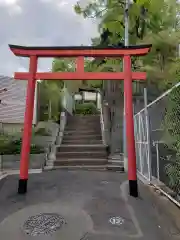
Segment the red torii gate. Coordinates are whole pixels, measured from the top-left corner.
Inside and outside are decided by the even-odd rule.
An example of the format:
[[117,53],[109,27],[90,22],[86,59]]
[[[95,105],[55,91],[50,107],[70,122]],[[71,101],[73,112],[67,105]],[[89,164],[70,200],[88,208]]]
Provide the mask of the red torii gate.
[[[129,191],[131,196],[138,197],[138,190],[136,168],[136,155],[135,151],[134,128],[133,115],[132,92],[132,80],[146,80],[146,73],[140,72],[132,72],[131,63],[131,56],[141,56],[145,55],[150,51],[151,45],[146,45],[123,47],[110,47],[104,48],[91,46],[67,47],[29,47],[13,45],[9,45],[10,49],[16,56],[29,57],[30,61],[29,72],[25,73],[23,72],[15,73],[14,78],[18,80],[28,80],[24,126],[23,140],[22,144],[20,166],[20,176],[18,190],[18,194],[24,194],[27,192],[28,172],[29,158],[30,146],[32,131],[32,124],[34,103],[34,99],[36,80],[113,80],[124,80],[125,105],[126,121],[127,146],[128,160],[128,169]],[[112,58],[123,57],[124,63],[124,72],[84,72],[84,57],[108,57]],[[50,57],[61,57],[65,58],[69,57],[73,57],[77,58],[77,62],[76,72],[55,72],[57,73],[46,72],[38,73],[37,70],[38,58],[47,58]]]

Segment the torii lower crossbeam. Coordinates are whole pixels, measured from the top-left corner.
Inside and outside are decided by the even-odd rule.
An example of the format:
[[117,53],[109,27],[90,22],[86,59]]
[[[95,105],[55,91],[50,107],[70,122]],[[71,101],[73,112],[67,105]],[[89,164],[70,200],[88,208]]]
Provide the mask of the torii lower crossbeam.
[[[115,80],[124,80],[125,78],[126,73],[118,72],[111,72],[113,73],[107,72],[81,72],[83,73],[75,72],[68,72],[64,73],[60,72],[52,73],[46,73],[42,72],[40,73],[36,73],[35,75],[35,79],[38,80],[58,80],[62,79],[69,80],[110,80],[108,79]],[[132,80],[145,80],[146,78],[146,73],[140,72],[132,72]],[[18,72],[20,73],[15,73],[15,79],[21,80],[28,79],[29,79],[30,75],[30,73]]]
[[[30,64],[29,73],[15,73],[15,79],[22,80],[28,80],[25,115],[23,139],[22,144],[20,166],[20,175],[18,191],[19,194],[23,194],[27,192],[29,157],[32,126],[35,86],[36,80],[77,80],[124,80],[125,82],[124,86],[125,100],[126,124],[127,142],[128,164],[129,191],[131,196],[137,197],[138,195],[137,177],[136,170],[136,156],[135,149],[134,130],[133,113],[132,90],[132,80],[146,80],[146,73],[136,72],[132,72],[131,67],[131,56],[141,56],[145,55],[150,51],[151,45],[147,45],[126,47],[112,47],[104,48],[84,46],[78,47],[29,47],[9,45],[11,50],[16,56],[29,57],[30,59]],[[76,72],[43,73],[37,73],[37,60],[41,57],[73,57],[77,58],[77,63]],[[107,73],[101,72],[98,73],[94,72],[84,72],[84,57],[123,57],[124,61],[124,71],[115,73],[105,72]]]

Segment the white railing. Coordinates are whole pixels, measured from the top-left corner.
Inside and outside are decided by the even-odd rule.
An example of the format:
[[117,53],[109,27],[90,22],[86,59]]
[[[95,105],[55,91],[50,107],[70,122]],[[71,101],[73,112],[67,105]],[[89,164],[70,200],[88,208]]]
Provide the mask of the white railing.
[[106,145],[107,147],[106,135],[105,120],[104,122],[103,107],[104,107],[103,104],[102,98],[101,94],[99,94],[100,96],[99,104],[100,112],[100,121],[101,127],[102,137],[103,145]]
[[134,116],[136,150],[137,170],[141,177],[156,185],[159,189],[163,191],[167,194],[169,198],[173,196],[173,200],[180,202],[180,152],[179,148],[180,138],[180,112],[179,108],[180,100],[180,82],[179,82],[171,88],[160,96],[155,100],[149,104],[147,104],[147,96],[144,96],[145,103],[145,107]]
[[73,114],[74,104],[74,100],[73,96],[69,93],[67,88],[64,88],[63,91],[62,102],[63,108],[67,110],[68,113]]
[[59,147],[61,145],[64,133],[65,128],[67,121],[67,113],[66,111],[62,111],[60,117],[59,129],[58,130],[56,134],[56,139],[51,146],[47,155],[46,164],[46,168],[50,168],[49,169],[53,168],[55,160],[56,160],[56,154],[57,146]]
[[147,91],[148,90],[144,89],[144,108],[134,116],[134,126],[135,134],[136,152],[137,170],[143,177],[149,181],[151,181],[151,153],[150,138],[149,133],[150,135],[149,123],[149,119],[147,105]]
[[102,106],[101,104],[100,111],[100,118],[101,128],[102,136],[103,144],[106,145],[105,137],[105,133],[104,120],[103,115]]

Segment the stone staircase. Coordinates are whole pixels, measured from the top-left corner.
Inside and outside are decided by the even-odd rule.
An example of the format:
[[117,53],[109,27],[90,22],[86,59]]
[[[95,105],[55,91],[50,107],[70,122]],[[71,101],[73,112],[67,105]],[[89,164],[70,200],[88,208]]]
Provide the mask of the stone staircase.
[[100,121],[100,117],[98,115],[82,116],[76,115],[68,118],[67,124],[65,130],[61,146],[57,149],[56,156],[56,160],[54,163],[54,168],[66,168],[71,169],[75,168],[92,169],[99,169],[103,170],[107,169],[108,160],[107,155],[106,146],[103,145],[102,141]]
[[110,170],[115,171],[119,171],[124,172],[124,162],[123,155],[118,154],[114,154],[116,155],[110,156],[108,158],[108,162],[107,169]]

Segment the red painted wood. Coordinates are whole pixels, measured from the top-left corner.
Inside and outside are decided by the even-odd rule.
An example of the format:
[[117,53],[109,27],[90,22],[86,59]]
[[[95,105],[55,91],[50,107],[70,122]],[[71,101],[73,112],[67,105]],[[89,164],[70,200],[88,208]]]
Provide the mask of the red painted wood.
[[137,180],[136,171],[136,155],[135,146],[134,131],[134,127],[133,108],[132,87],[132,82],[131,63],[131,57],[129,56],[124,56],[124,71],[126,72],[124,82],[125,102],[126,130],[127,147],[128,163],[128,179],[131,180]]
[[[49,73],[45,73],[41,72],[43,73],[36,73],[36,74],[35,78],[38,80],[62,80],[60,79],[67,80],[124,80],[125,74],[121,72],[112,73],[110,72],[86,72],[82,73],[72,72],[63,72],[65,73],[59,72],[53,73],[47,72]],[[135,80],[145,80],[146,78],[146,73],[144,72],[133,72],[132,75],[132,79]],[[21,72],[17,72],[14,74],[14,78],[18,80],[25,80],[29,78],[29,73]]]
[[76,72],[80,73],[84,73],[84,57],[80,56],[82,57],[77,57],[76,62]]
[[23,49],[11,48],[11,51],[17,56],[28,57],[34,55],[40,57],[77,57],[81,56],[90,57],[117,57],[127,55],[135,56],[133,55],[140,56],[145,55],[149,52],[150,48],[148,46],[147,48],[133,49],[118,49],[114,48],[110,49],[92,49],[88,50],[84,49],[78,50],[77,49],[71,50],[66,49],[62,50],[57,50],[53,49],[47,50],[38,50],[40,49],[35,50]]
[[24,124],[24,128],[22,146],[21,150],[20,169],[20,179],[24,179],[27,180],[28,178],[29,155],[31,141],[32,129],[33,111],[34,107],[34,103],[35,89],[36,83],[35,76],[37,69],[37,57],[35,56],[31,56],[30,61],[30,66],[29,70],[30,74],[29,74],[27,90],[26,102],[26,106]]

